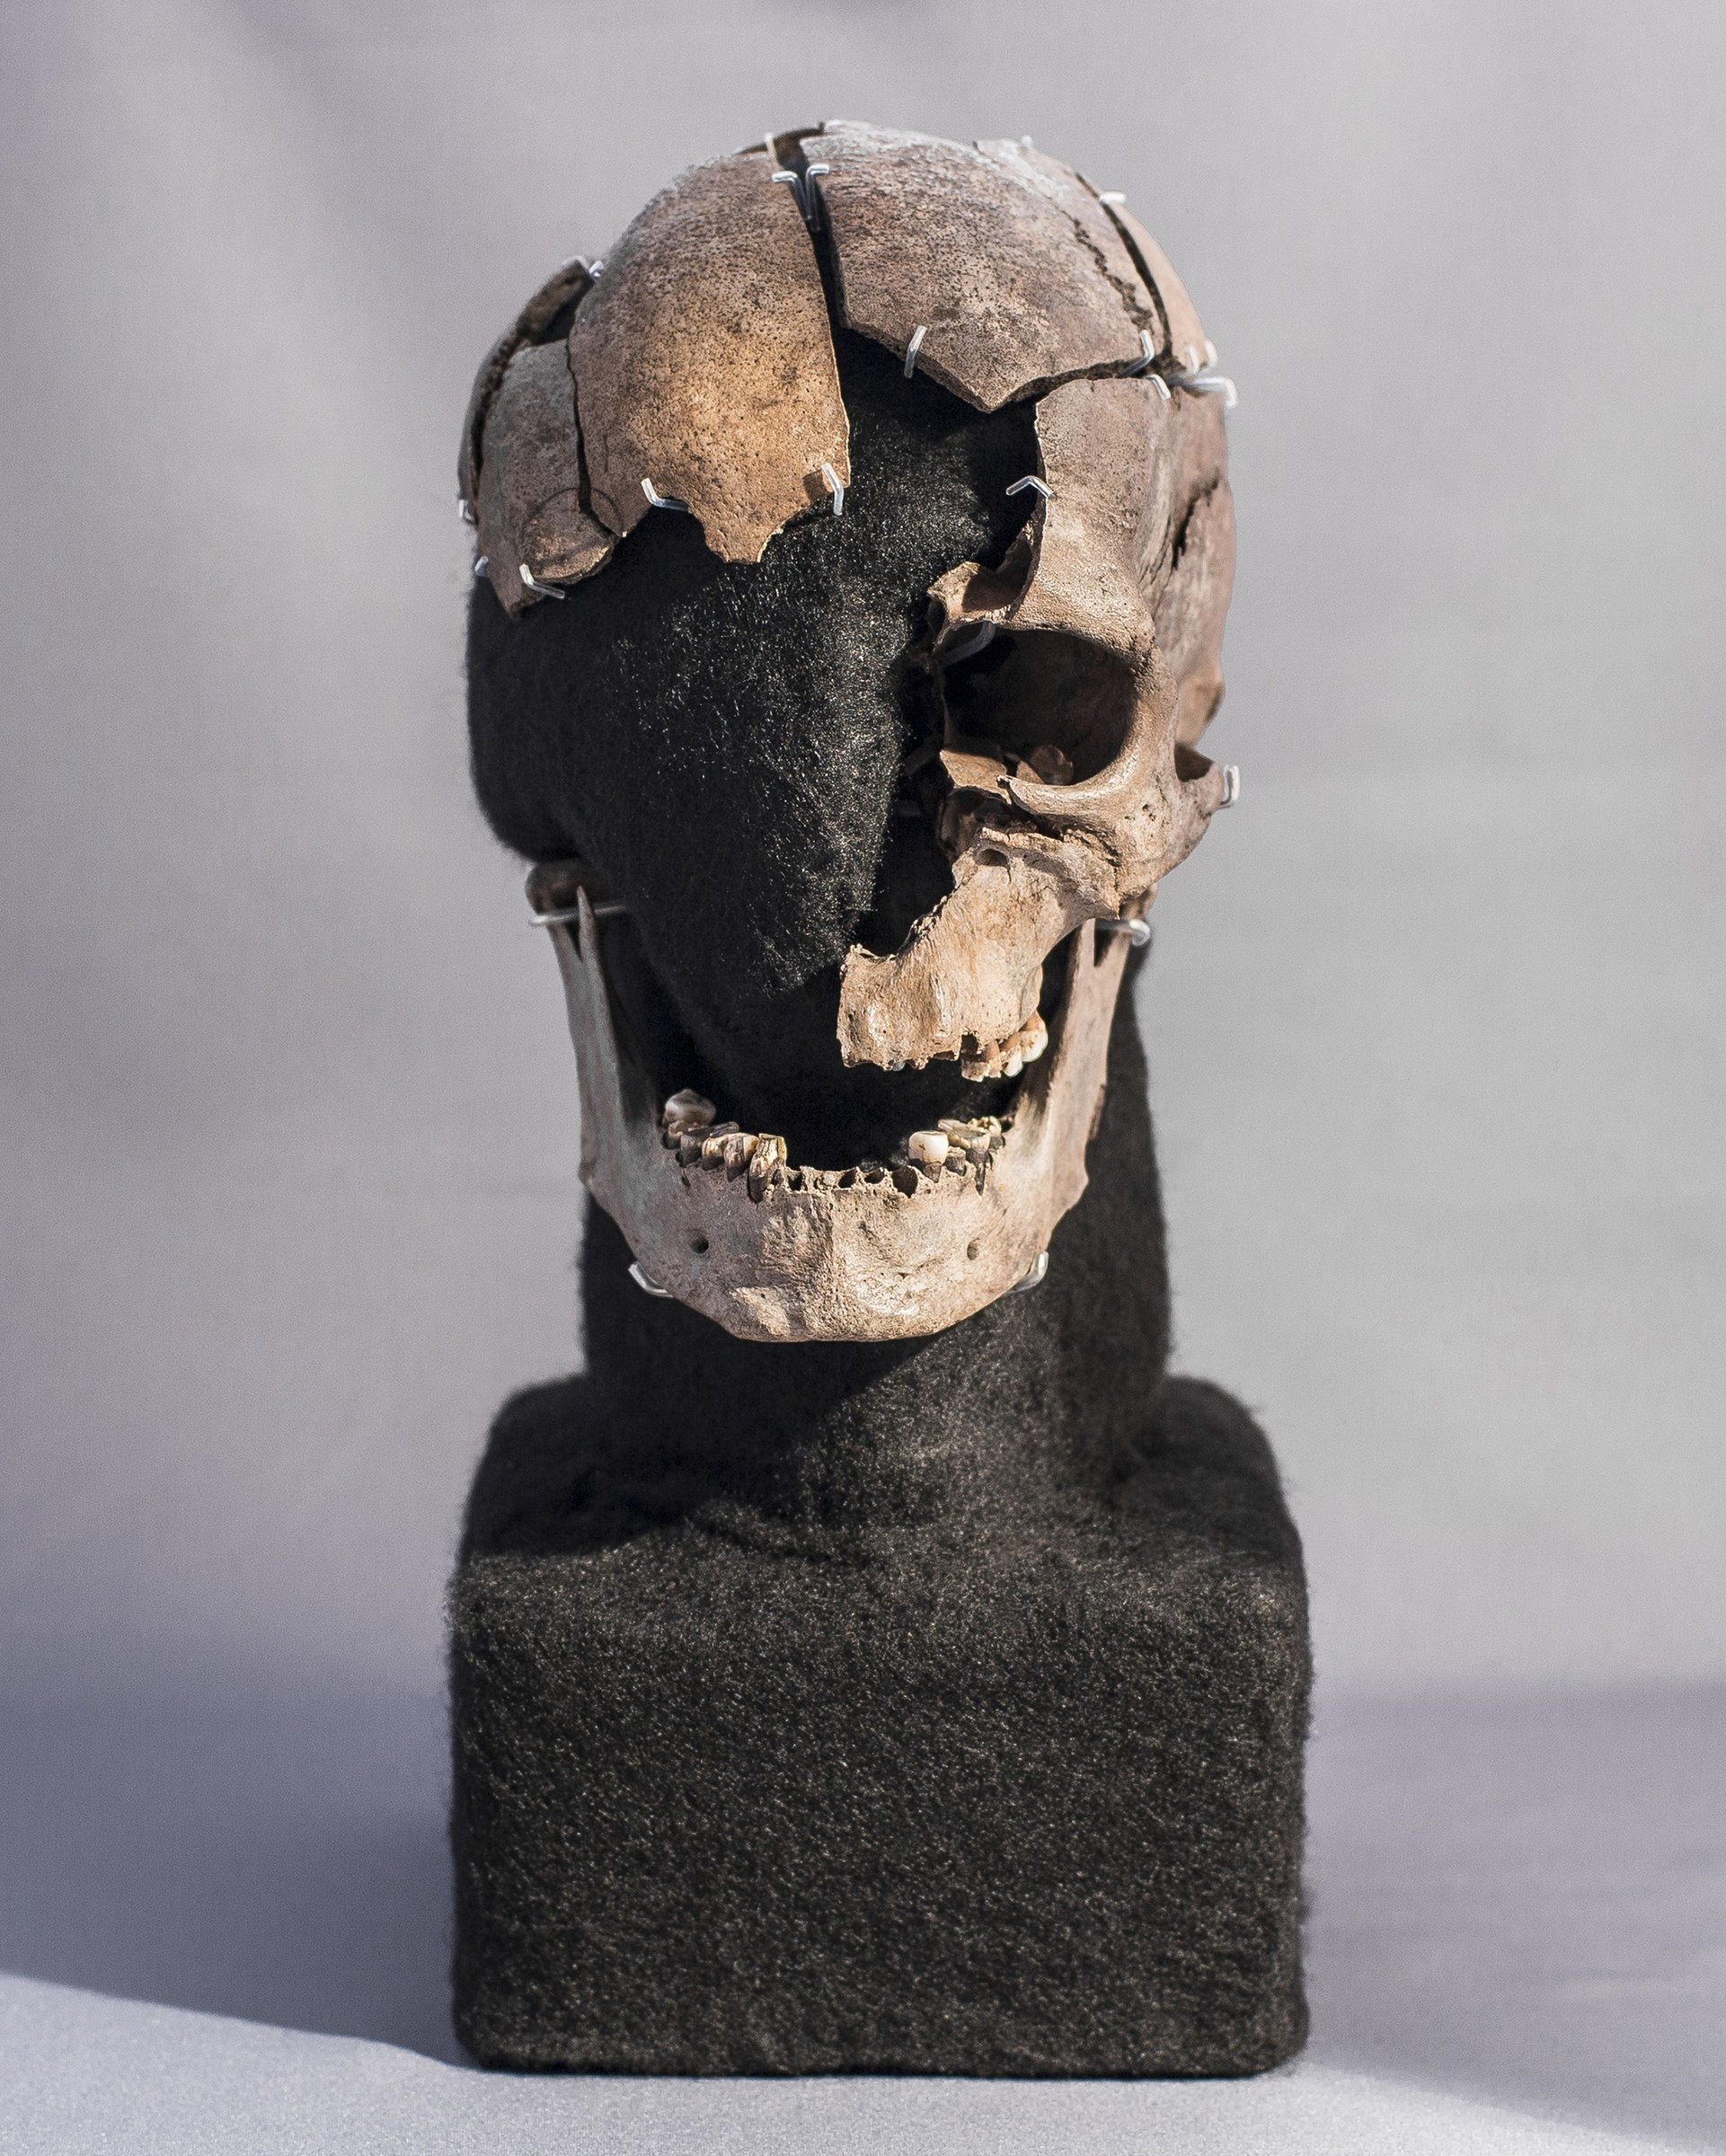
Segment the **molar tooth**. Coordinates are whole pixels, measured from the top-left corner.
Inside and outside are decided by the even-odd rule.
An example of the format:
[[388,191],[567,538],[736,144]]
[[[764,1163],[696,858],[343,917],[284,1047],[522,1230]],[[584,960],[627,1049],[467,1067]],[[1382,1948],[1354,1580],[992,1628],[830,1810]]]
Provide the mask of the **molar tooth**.
[[722,1160],[728,1178],[732,1180],[747,1172],[752,1151],[757,1142],[756,1134],[736,1131],[727,1135],[723,1142]]
[[688,1143],[695,1147],[695,1155],[704,1168],[715,1168],[724,1164],[726,1142],[730,1135],[739,1135],[739,1127],[733,1122],[727,1122],[714,1127],[702,1135],[693,1135]]
[[1021,1074],[1024,1066],[1024,1057],[1019,1047],[1015,1044],[1007,1054],[1001,1074],[1009,1079],[1015,1078]]
[[713,1125],[717,1112],[714,1104],[690,1089],[684,1089],[669,1097],[665,1103],[661,1115],[661,1122],[668,1138],[675,1140],[690,1131]]
[[907,1147],[908,1156],[913,1162],[935,1169],[941,1168],[947,1160],[951,1147],[950,1138],[943,1130],[914,1131],[908,1138]]
[[1027,1064],[1036,1061],[1044,1054],[1049,1045],[1049,1033],[1047,1025],[1040,1012],[1034,1013],[1021,1029],[1017,1038],[1017,1045],[1023,1062]]

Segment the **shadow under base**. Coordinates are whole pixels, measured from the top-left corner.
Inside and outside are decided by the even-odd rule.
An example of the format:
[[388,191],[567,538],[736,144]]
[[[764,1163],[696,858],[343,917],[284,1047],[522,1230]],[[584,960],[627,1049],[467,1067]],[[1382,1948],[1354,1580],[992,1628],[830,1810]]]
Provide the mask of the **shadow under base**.
[[[495,1428],[452,1599],[457,2034],[486,2065],[664,2073],[919,2072],[1013,2076],[1238,2075],[1279,2063],[1305,2039],[1297,1910],[1308,1653],[1300,1555],[1265,1441],[1242,1407],[1211,1385],[1165,1380],[1129,1471],[1105,1489],[1061,1489],[1040,1517],[1013,1513],[979,1527],[906,1526],[848,1553],[723,1508],[581,1546],[568,1468],[584,1379],[519,1395]],[[488,1548],[479,1498],[508,1489]]]

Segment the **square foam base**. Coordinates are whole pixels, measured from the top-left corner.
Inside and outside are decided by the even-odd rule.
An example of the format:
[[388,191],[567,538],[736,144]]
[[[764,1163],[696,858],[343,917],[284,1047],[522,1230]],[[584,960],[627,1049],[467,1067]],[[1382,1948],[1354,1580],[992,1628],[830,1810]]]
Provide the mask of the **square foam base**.
[[818,1561],[768,1533],[673,1520],[589,1547],[571,1546],[570,1452],[580,1380],[520,1396],[501,1416],[480,1478],[511,1489],[508,1529],[487,1546],[481,1505],[452,1590],[457,2033],[484,2064],[666,2073],[896,2072],[1084,2076],[1247,2074],[1286,2060],[1306,2036],[1297,1916],[1308,1657],[1301,1558],[1265,1442],[1243,1409],[1215,1387],[1171,1379],[1160,1393],[1140,1468],[1108,1491],[1074,1493],[981,1536],[907,1529],[865,1562]]

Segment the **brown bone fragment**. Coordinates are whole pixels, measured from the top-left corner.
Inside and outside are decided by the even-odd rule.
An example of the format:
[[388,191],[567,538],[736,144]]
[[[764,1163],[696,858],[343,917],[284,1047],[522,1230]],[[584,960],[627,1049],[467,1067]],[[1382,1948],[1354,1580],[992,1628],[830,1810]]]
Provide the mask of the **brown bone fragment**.
[[1155,293],[1164,328],[1164,345],[1177,373],[1195,372],[1206,363],[1208,348],[1203,326],[1184,286],[1164,251],[1142,223],[1122,204],[1104,206],[1131,250],[1143,278]]
[[588,264],[578,257],[561,266],[528,301],[511,325],[497,341],[475,376],[463,428],[458,462],[458,486],[461,499],[471,506],[477,502],[482,432],[489,409],[511,359],[524,347],[538,341],[563,307],[579,299],[591,281]]
[[681,500],[700,522],[708,547],[726,561],[755,562],[790,517],[826,499],[824,463],[849,485],[848,431],[821,281],[811,240],[790,186],[772,183],[773,159],[742,153],[692,169],[659,195],[633,223],[580,306],[569,340],[594,513],[616,535],[627,534],[649,509],[644,480],[663,498]]
[[934,587],[937,652],[986,620],[1013,638],[1009,662],[996,674],[990,717],[1005,742],[1028,745],[1040,723],[1066,729],[1062,749],[1076,773],[1070,783],[1045,783],[1021,760],[1013,773],[967,740],[946,748],[940,760],[951,790],[937,826],[955,885],[890,958],[854,946],[842,968],[838,1037],[845,1061],[894,1065],[976,1053],[965,1045],[1006,1041],[1034,1009],[1040,966],[1058,943],[1087,920],[1142,914],[1162,875],[1192,850],[1221,798],[1221,776],[1200,757],[1188,777],[1176,768],[1175,725],[1182,687],[1157,643],[1150,592],[1161,575],[1166,598],[1185,565],[1170,570],[1171,526],[1186,428],[1210,425],[1203,400],[1180,393],[1167,402],[1143,380],[1085,380],[1064,385],[1037,405],[1037,430],[1049,494],[1029,526],[1029,571],[1015,596],[1006,575],[964,563]]
[[512,617],[540,598],[522,579],[523,565],[538,580],[550,585],[576,581],[605,565],[615,544],[615,538],[585,512],[580,495],[580,449],[566,347],[561,342],[522,349],[509,360],[490,406],[485,424],[478,494],[478,538],[492,588]]
[[934,380],[985,411],[1087,374],[1120,373],[1143,360],[1140,329],[1160,335],[1160,318],[1118,233],[1089,189],[1068,169],[1013,144],[967,146],[849,121],[832,121],[803,148],[832,169],[819,183],[832,237],[841,321],[901,355],[920,325],[926,331],[915,364]]

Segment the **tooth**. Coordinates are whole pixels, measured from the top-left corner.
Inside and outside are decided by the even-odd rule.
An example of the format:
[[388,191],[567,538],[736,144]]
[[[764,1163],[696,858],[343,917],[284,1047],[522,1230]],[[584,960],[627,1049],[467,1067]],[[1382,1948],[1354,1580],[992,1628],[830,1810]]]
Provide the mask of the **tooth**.
[[979,1147],[986,1157],[1003,1144],[1002,1127],[997,1118],[985,1116],[967,1120],[943,1118],[938,1127],[956,1146],[962,1148],[973,1160]]
[[695,1148],[695,1155],[705,1168],[717,1167],[724,1163],[726,1142],[730,1136],[739,1134],[739,1127],[734,1121],[715,1126],[704,1133],[695,1133],[684,1143]]
[[944,1165],[951,1149],[949,1138],[942,1130],[919,1130],[911,1134],[907,1144],[907,1155],[913,1162],[936,1169]]
[[787,1157],[785,1140],[779,1136],[764,1134],[751,1140],[747,1163],[748,1196],[757,1201],[764,1196],[769,1179],[783,1168]]
[[676,1139],[693,1130],[713,1125],[717,1112],[713,1103],[690,1089],[685,1089],[669,1097],[664,1106],[660,1120],[669,1138]]
[[747,1172],[753,1149],[757,1142],[756,1134],[736,1131],[727,1135],[723,1142],[722,1160],[728,1179],[734,1179]]
[[1036,1061],[1045,1053],[1049,1044],[1049,1030],[1040,1012],[1034,1012],[1020,1031],[1017,1043],[1023,1062],[1027,1064]]

